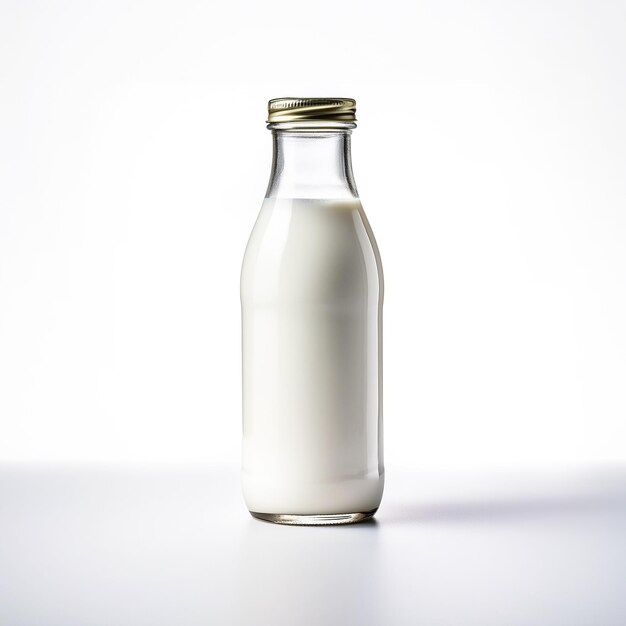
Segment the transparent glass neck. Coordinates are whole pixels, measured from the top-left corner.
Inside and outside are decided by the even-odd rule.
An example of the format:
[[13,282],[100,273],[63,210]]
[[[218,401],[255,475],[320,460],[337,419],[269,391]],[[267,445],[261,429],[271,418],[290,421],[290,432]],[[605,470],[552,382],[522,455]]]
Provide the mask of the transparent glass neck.
[[355,124],[345,123],[335,127],[313,128],[296,124],[269,124],[273,137],[273,159],[271,175],[266,195],[267,198],[316,198],[341,199],[358,197],[352,173],[351,154],[351,129]]

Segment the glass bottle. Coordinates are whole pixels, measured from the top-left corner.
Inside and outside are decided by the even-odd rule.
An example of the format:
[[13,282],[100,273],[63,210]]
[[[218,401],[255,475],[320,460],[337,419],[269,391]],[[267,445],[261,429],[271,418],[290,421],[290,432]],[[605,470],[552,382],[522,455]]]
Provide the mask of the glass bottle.
[[244,498],[253,517],[285,524],[334,524],[355,522],[370,518],[379,507],[384,483],[382,425],[382,328],[383,274],[377,245],[358,196],[352,173],[350,142],[355,122],[355,100],[339,98],[282,98],[269,101],[268,125],[273,137],[273,163],[267,192],[244,255],[241,278],[243,370],[243,424],[242,479]]

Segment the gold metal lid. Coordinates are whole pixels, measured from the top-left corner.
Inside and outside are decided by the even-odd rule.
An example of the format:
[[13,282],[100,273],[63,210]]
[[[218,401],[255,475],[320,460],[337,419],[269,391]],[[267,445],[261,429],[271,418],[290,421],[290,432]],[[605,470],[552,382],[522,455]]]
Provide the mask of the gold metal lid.
[[356,100],[348,98],[279,98],[268,101],[268,123],[296,122],[311,121],[316,122],[333,121],[343,121],[352,122],[356,121]]

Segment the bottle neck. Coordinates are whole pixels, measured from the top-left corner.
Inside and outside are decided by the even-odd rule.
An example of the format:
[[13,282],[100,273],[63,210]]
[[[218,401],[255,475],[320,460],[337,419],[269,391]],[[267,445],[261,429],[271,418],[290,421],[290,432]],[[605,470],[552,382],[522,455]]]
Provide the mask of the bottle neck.
[[351,128],[315,130],[303,129],[281,129],[271,124],[273,139],[273,157],[272,170],[266,196],[268,198],[308,198],[341,199],[358,197],[352,173],[351,156]]

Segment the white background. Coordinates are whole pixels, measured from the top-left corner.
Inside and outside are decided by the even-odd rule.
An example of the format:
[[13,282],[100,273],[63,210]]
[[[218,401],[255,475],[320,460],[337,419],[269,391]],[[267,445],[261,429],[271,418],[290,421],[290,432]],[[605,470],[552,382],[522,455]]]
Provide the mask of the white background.
[[434,2],[188,2],[24,2],[0,0],[0,461],[127,462],[238,462],[240,433],[240,329],[238,285],[241,257],[267,184],[271,156],[269,132],[264,128],[266,100],[280,96],[349,96],[357,99],[359,125],[353,140],[355,178],[382,253],[386,279],[385,326],[385,436],[387,465],[435,467],[597,465],[626,461],[626,155],[625,6],[624,2]]
[[[621,626],[625,625],[626,505],[626,2],[597,1],[343,1],[74,1],[0,0],[0,625],[7,626],[337,625]],[[289,528],[259,522],[248,515],[241,498],[238,469],[241,431],[239,270],[243,251],[266,189],[271,157],[270,133],[265,129],[266,101],[277,96],[345,96],[357,98],[358,127],[353,138],[355,178],[382,254],[385,273],[385,497],[374,522],[343,528]]]

